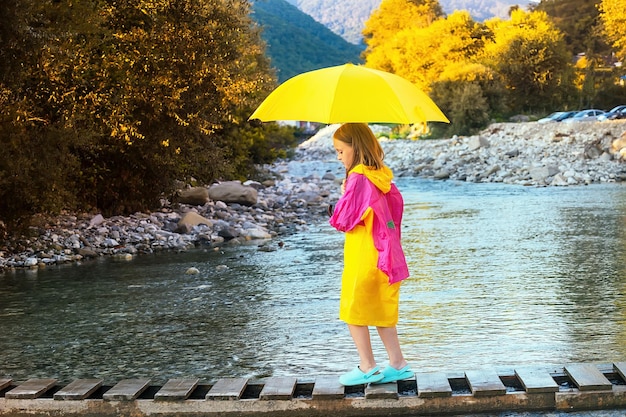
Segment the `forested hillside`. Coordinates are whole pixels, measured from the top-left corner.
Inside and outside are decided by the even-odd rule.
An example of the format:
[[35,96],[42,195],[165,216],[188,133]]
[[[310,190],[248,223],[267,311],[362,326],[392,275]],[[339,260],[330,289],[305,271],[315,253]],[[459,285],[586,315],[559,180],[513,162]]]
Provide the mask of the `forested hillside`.
[[323,24],[331,30],[353,44],[360,44],[362,37],[361,33],[364,23],[369,17],[372,11],[380,5],[381,0],[347,0],[343,1],[329,0],[289,0],[301,10],[312,17],[317,21]]
[[349,62],[357,64],[362,62],[360,58],[362,48],[348,42],[330,30],[326,27],[284,0],[259,0],[254,2],[252,18],[263,28],[262,37],[267,43],[267,53],[277,71],[279,81],[283,81],[297,74],[307,71]]
[[[287,0],[292,4],[350,42],[356,44],[361,43],[364,23],[369,17],[372,11],[380,6],[381,0]],[[441,0],[440,3],[445,13],[449,14],[456,10],[467,10],[475,20],[482,21],[494,17],[504,18],[508,16],[509,11],[512,6],[519,5],[525,8],[529,4],[529,0]],[[571,10],[579,10],[574,8]]]

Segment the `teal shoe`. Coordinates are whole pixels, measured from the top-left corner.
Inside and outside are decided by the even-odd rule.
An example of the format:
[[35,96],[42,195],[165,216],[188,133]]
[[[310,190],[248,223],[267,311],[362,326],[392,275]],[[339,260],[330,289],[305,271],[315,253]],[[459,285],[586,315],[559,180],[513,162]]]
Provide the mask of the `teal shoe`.
[[380,381],[377,382],[378,384],[394,382],[411,378],[415,376],[414,372],[411,370],[409,365],[407,365],[399,370],[390,366],[385,367],[382,371],[383,377]]
[[347,386],[364,385],[362,384],[375,383],[381,381],[385,376],[380,372],[380,368],[376,366],[371,370],[365,374],[358,366],[356,368],[349,372],[340,376],[339,381],[342,385]]

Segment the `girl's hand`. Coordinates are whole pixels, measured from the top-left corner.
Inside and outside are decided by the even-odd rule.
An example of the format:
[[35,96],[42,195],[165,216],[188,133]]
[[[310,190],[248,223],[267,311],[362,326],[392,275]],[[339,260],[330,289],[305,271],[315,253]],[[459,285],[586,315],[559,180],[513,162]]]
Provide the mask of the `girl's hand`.
[[345,192],[346,182],[345,178],[342,182],[341,187],[341,193],[344,194]]

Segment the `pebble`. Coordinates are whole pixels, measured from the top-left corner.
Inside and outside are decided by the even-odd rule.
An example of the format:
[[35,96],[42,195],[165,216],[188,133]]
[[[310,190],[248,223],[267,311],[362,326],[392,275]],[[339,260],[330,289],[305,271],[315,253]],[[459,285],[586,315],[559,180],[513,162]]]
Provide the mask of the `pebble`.
[[[273,251],[282,249],[280,242],[277,246],[266,243],[279,236],[307,230],[309,225],[327,218],[327,208],[340,198],[340,185],[345,173],[334,152],[331,136],[339,125],[332,125],[324,128],[297,148],[295,159],[261,167],[273,178],[264,181],[243,183],[257,191],[257,203],[251,206],[210,200],[200,206],[163,202],[161,209],[154,212],[106,218],[100,214],[80,214],[68,213],[55,217],[42,226],[30,229],[30,237],[2,242],[0,249],[0,272],[23,268],[40,268],[46,265],[82,262],[87,259],[109,256],[122,260],[130,260],[138,254],[162,251],[183,251],[202,246],[212,247],[219,251],[219,245],[234,245],[259,240],[259,251]],[[437,140],[388,140],[388,127],[371,126],[380,137],[386,163],[397,177],[420,177],[441,180],[480,182],[499,182],[527,186],[576,186],[597,183],[626,181],[626,148],[615,149],[615,143],[626,134],[626,121],[539,124],[535,122],[521,123],[494,123],[478,135]],[[177,231],[177,224],[188,212],[206,219],[206,224],[196,224],[183,232]],[[216,268],[221,271],[228,266],[221,265]]]
[[[528,186],[567,186],[626,181],[626,147],[622,147],[626,139],[626,119],[613,121],[541,124],[536,122],[518,123],[494,123],[477,135],[437,140],[389,140],[384,137],[385,129],[377,131],[382,135],[381,144],[385,153],[385,161],[397,177],[412,176],[444,180],[452,180],[474,182],[497,182]],[[338,125],[323,128],[316,136],[301,145],[296,157],[302,160],[320,160],[334,156],[332,134]]]

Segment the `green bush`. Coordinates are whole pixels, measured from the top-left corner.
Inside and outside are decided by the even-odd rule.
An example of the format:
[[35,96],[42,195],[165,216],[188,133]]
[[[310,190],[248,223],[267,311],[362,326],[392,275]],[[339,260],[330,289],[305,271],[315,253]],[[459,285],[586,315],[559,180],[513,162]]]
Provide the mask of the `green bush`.
[[431,93],[434,99],[440,106],[450,121],[450,124],[437,123],[431,125],[431,137],[449,137],[455,135],[470,135],[486,127],[489,123],[489,114],[490,110],[488,100],[479,84],[474,82],[450,81],[435,83]]
[[171,194],[178,180],[209,183],[215,179],[243,178],[251,173],[255,163],[266,163],[285,154],[295,141],[292,131],[278,128],[255,128],[247,124],[247,117],[276,84],[276,78],[264,53],[264,45],[249,16],[249,2],[242,0],[226,2],[219,0],[124,0],[115,2],[88,0],[68,4],[54,1],[10,0],[0,4],[0,99],[0,146],[0,221],[14,223],[36,212],[57,213],[64,209],[99,211],[106,215],[125,214],[158,207],[160,196]]

